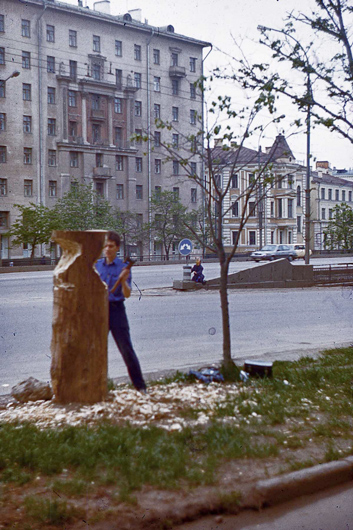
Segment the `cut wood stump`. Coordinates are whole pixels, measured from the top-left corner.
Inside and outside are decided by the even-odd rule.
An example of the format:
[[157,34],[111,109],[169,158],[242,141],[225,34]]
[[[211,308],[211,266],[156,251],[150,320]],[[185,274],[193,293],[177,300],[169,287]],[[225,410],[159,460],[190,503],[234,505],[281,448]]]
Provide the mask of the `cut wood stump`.
[[106,285],[102,282],[94,266],[95,261],[99,258],[105,241],[106,231],[54,231],[51,238],[62,247],[63,254],[54,272],[54,299],[51,348],[52,357],[51,368],[52,386],[56,401],[63,404],[76,402],[85,403],[93,403],[105,400],[107,393],[107,346],[108,324],[108,293]]

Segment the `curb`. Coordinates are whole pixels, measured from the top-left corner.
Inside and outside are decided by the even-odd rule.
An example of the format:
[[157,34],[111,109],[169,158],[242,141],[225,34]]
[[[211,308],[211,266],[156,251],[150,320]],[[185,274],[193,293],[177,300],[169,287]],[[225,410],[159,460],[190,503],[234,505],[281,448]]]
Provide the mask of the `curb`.
[[318,465],[281,476],[259,481],[250,489],[248,499],[242,503],[242,508],[260,509],[269,506],[282,503],[297,497],[314,493],[346,482],[353,481],[353,456],[341,460]]

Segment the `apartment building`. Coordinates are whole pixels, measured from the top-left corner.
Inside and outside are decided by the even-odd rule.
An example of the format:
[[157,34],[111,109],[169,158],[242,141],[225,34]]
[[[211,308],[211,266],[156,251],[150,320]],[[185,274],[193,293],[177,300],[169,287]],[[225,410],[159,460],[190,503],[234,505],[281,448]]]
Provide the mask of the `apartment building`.
[[[226,250],[230,250],[237,239],[239,230],[240,219],[244,210],[249,217],[245,227],[240,235],[237,252],[248,252],[267,244],[281,244],[302,243],[304,239],[305,225],[305,180],[306,168],[296,162],[295,158],[284,136],[278,135],[272,146],[268,147],[264,152],[246,148],[223,150],[222,146],[216,146],[213,150],[212,156],[216,163],[213,171],[218,172],[223,190],[230,183],[229,189],[223,204],[223,234]],[[253,180],[264,167],[268,167],[262,178],[262,182],[267,175],[268,183],[260,183],[255,187],[246,205],[246,195],[251,186]]]
[[[150,199],[154,190],[174,190],[185,206],[198,207],[202,197],[195,194],[194,186],[183,174],[183,169],[175,160],[166,161],[160,143],[174,141],[173,134],[184,138],[194,133],[199,124],[195,117],[202,116],[202,95],[194,84],[203,73],[203,49],[211,44],[177,34],[173,26],[155,27],[142,21],[140,10],[116,16],[111,15],[109,1],[96,2],[94,10],[83,6],[81,0],[75,6],[52,0],[2,0],[0,7],[0,230],[2,258],[25,256],[28,249],[11,248],[11,243],[4,235],[16,217],[15,204],[40,203],[50,207],[69,190],[73,180],[88,184],[120,210],[138,213],[141,223],[148,221]],[[146,143],[133,141],[132,135],[148,131],[154,139]],[[155,125],[155,118],[173,123],[174,130],[158,130]],[[137,253],[160,253],[151,241],[147,248],[136,248]],[[195,171],[202,172],[201,161],[194,156]]]

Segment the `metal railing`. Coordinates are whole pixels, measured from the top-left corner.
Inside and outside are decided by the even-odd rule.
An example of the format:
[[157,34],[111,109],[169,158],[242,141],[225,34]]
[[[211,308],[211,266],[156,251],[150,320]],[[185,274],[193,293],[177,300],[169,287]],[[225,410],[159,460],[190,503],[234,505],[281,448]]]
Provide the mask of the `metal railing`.
[[314,281],[316,283],[353,283],[353,263],[342,263],[338,264],[322,265],[317,265],[313,267]]

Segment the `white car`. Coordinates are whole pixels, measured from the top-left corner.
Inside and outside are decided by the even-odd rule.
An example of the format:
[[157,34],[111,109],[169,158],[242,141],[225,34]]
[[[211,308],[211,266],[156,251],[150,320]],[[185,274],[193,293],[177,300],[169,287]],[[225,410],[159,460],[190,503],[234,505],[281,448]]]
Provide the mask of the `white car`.
[[[287,246],[290,246],[296,253],[298,258],[302,258],[305,259],[305,244],[290,244]],[[309,248],[309,255],[313,254],[312,253],[312,252]]]

